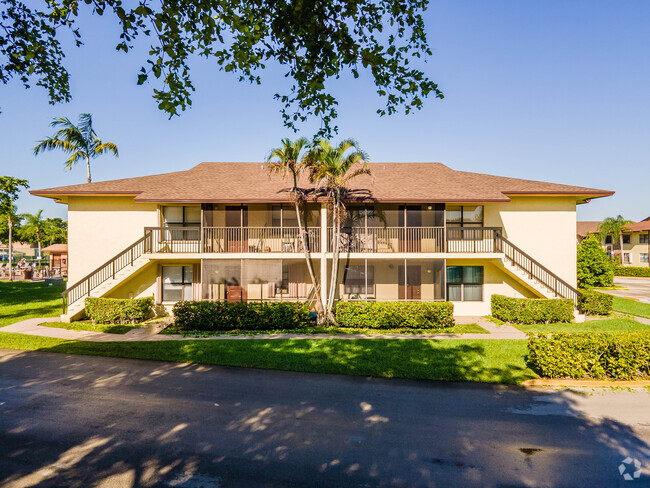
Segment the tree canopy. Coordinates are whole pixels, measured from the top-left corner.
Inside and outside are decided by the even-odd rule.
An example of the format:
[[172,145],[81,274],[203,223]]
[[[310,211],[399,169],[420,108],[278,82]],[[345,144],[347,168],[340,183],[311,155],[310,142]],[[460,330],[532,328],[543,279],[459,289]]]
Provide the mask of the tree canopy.
[[46,89],[51,103],[69,101],[71,97],[69,74],[64,64],[65,53],[59,39],[65,29],[71,32],[78,46],[83,41],[79,28],[82,10],[119,22],[121,33],[115,48],[125,52],[132,51],[140,39],[148,37],[149,51],[138,75],[137,84],[156,79],[153,95],[160,109],[173,116],[189,107],[194,86],[190,74],[190,62],[197,57],[213,60],[222,70],[235,74],[239,80],[259,84],[262,70],[272,63],[283,67],[288,84],[286,91],[273,95],[282,105],[281,113],[286,126],[297,131],[297,125],[313,115],[322,119],[318,136],[328,136],[337,129],[332,120],[337,116],[337,100],[325,86],[328,81],[349,73],[356,79],[364,69],[370,74],[383,105],[376,110],[380,115],[391,114],[401,109],[406,113],[421,108],[427,95],[443,98],[441,90],[417,65],[417,61],[430,55],[422,15],[429,0],[238,0],[164,0],[155,3],[145,0],[134,3],[116,0],[48,0],[38,9],[19,0],[0,0],[0,79],[4,84],[17,77],[27,88],[33,83]]

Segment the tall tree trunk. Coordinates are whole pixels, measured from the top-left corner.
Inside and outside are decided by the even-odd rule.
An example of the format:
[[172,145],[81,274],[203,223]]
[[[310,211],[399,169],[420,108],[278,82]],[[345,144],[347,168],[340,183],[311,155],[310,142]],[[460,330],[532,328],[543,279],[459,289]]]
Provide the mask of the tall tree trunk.
[[86,154],[87,172],[87,182],[90,183],[91,183],[91,173],[90,162],[90,158],[88,154]]
[[305,236],[303,229],[302,218],[300,213],[297,189],[298,188],[294,187],[294,205],[296,213],[299,230],[301,244],[314,290],[315,289],[317,301],[322,310],[324,310],[325,306],[322,300],[320,291],[316,280],[311,257],[306,245]]
[[37,229],[37,234],[38,252],[38,260],[39,266],[40,268],[41,258],[41,243],[40,230]]
[[334,221],[335,228],[333,233],[334,235],[334,251],[330,287],[330,293],[328,297],[328,302],[327,311],[329,316],[333,316],[333,309],[336,291],[336,286],[338,282],[339,259],[340,253],[340,206],[338,201],[335,202]]
[[622,266],[624,265],[623,252],[623,233],[619,234],[620,253],[620,261]]
[[10,281],[13,281],[13,263],[12,240],[12,229],[13,225],[10,214],[8,217],[8,260],[10,276]]

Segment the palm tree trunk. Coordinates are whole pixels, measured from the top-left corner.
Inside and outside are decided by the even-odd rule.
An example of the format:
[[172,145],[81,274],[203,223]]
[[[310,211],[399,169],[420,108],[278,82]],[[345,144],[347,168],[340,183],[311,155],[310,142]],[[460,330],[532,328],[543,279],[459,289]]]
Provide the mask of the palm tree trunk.
[[90,183],[91,183],[91,173],[90,162],[90,158],[88,154],[86,154],[87,173],[87,182]]
[[317,301],[322,311],[325,308],[322,300],[320,291],[316,280],[310,255],[306,245],[303,229],[302,219],[300,213],[297,192],[296,188],[294,186],[294,205],[296,213],[299,230],[301,244],[307,265],[310,276],[316,295]]
[[8,260],[10,277],[10,281],[13,281],[13,263],[12,242],[12,227],[13,225],[11,220],[11,216],[9,214],[8,219]]
[[625,265],[624,264],[623,253],[623,235],[621,232],[619,235],[620,254],[620,258],[621,266]]
[[336,286],[338,281],[338,274],[340,250],[340,211],[339,202],[336,200],[334,212],[334,220],[335,228],[333,233],[334,235],[334,251],[330,287],[330,293],[328,297],[328,304],[327,309],[328,315],[333,315],[332,312],[335,299]]
[[37,229],[37,233],[38,253],[38,257],[39,267],[40,269],[41,257],[41,243],[40,230]]

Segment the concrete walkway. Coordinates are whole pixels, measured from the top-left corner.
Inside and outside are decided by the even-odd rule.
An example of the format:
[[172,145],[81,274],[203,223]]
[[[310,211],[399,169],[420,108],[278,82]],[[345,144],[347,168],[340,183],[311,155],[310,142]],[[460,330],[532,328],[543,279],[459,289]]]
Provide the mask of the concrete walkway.
[[29,319],[0,328],[0,331],[70,340],[97,342],[124,342],[147,341],[190,340],[223,340],[298,339],[329,339],[333,338],[342,339],[384,339],[388,338],[399,339],[527,339],[526,334],[509,325],[497,325],[481,317],[476,322],[479,326],[487,330],[488,334],[480,333],[454,334],[269,334],[247,335],[225,335],[199,338],[185,337],[176,334],[172,335],[165,335],[157,334],[161,329],[151,328],[136,329],[123,334],[114,334],[91,331],[79,331],[38,325],[46,322],[58,322],[58,318],[37,318]]

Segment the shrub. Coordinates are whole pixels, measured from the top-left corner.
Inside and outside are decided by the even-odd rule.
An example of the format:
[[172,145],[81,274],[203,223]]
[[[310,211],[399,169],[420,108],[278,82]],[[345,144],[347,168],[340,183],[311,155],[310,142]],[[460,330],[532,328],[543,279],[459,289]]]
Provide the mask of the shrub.
[[88,297],[85,301],[85,313],[94,323],[107,324],[121,323],[120,324],[130,323],[134,324],[143,321],[152,315],[154,303],[153,297],[132,299],[98,298]]
[[336,319],[341,327],[381,329],[407,328],[438,329],[454,326],[453,311],[453,304],[449,302],[338,302],[336,306]]
[[583,240],[578,246],[577,253],[577,274],[578,286],[582,288],[589,288],[603,286],[610,286],[613,284],[614,270],[614,265],[611,259],[603,249],[595,236],[591,235]]
[[610,378],[628,380],[648,377],[650,373],[650,332],[635,332],[633,333],[589,333],[577,334],[561,333],[545,336],[535,335],[530,337],[528,344],[529,350],[528,358],[529,365],[542,376],[550,378],[590,378],[601,379]]
[[234,330],[266,330],[295,329],[309,326],[311,322],[309,307],[307,303],[283,302],[262,303],[240,302],[211,302],[207,301],[193,302],[186,301],[176,303],[173,308],[176,327],[182,330],[225,331]]
[[614,270],[614,275],[617,276],[645,277],[650,277],[650,267],[646,268],[647,267],[627,267],[617,266]]
[[574,318],[573,312],[575,307],[572,299],[541,299],[519,298],[512,298],[499,295],[492,295],[491,304],[491,308],[492,316],[498,319],[506,322],[524,324],[538,324],[551,323],[572,322]]
[[578,307],[581,313],[589,315],[607,315],[613,310],[613,296],[595,291],[591,290],[580,290],[581,296],[578,303]]

